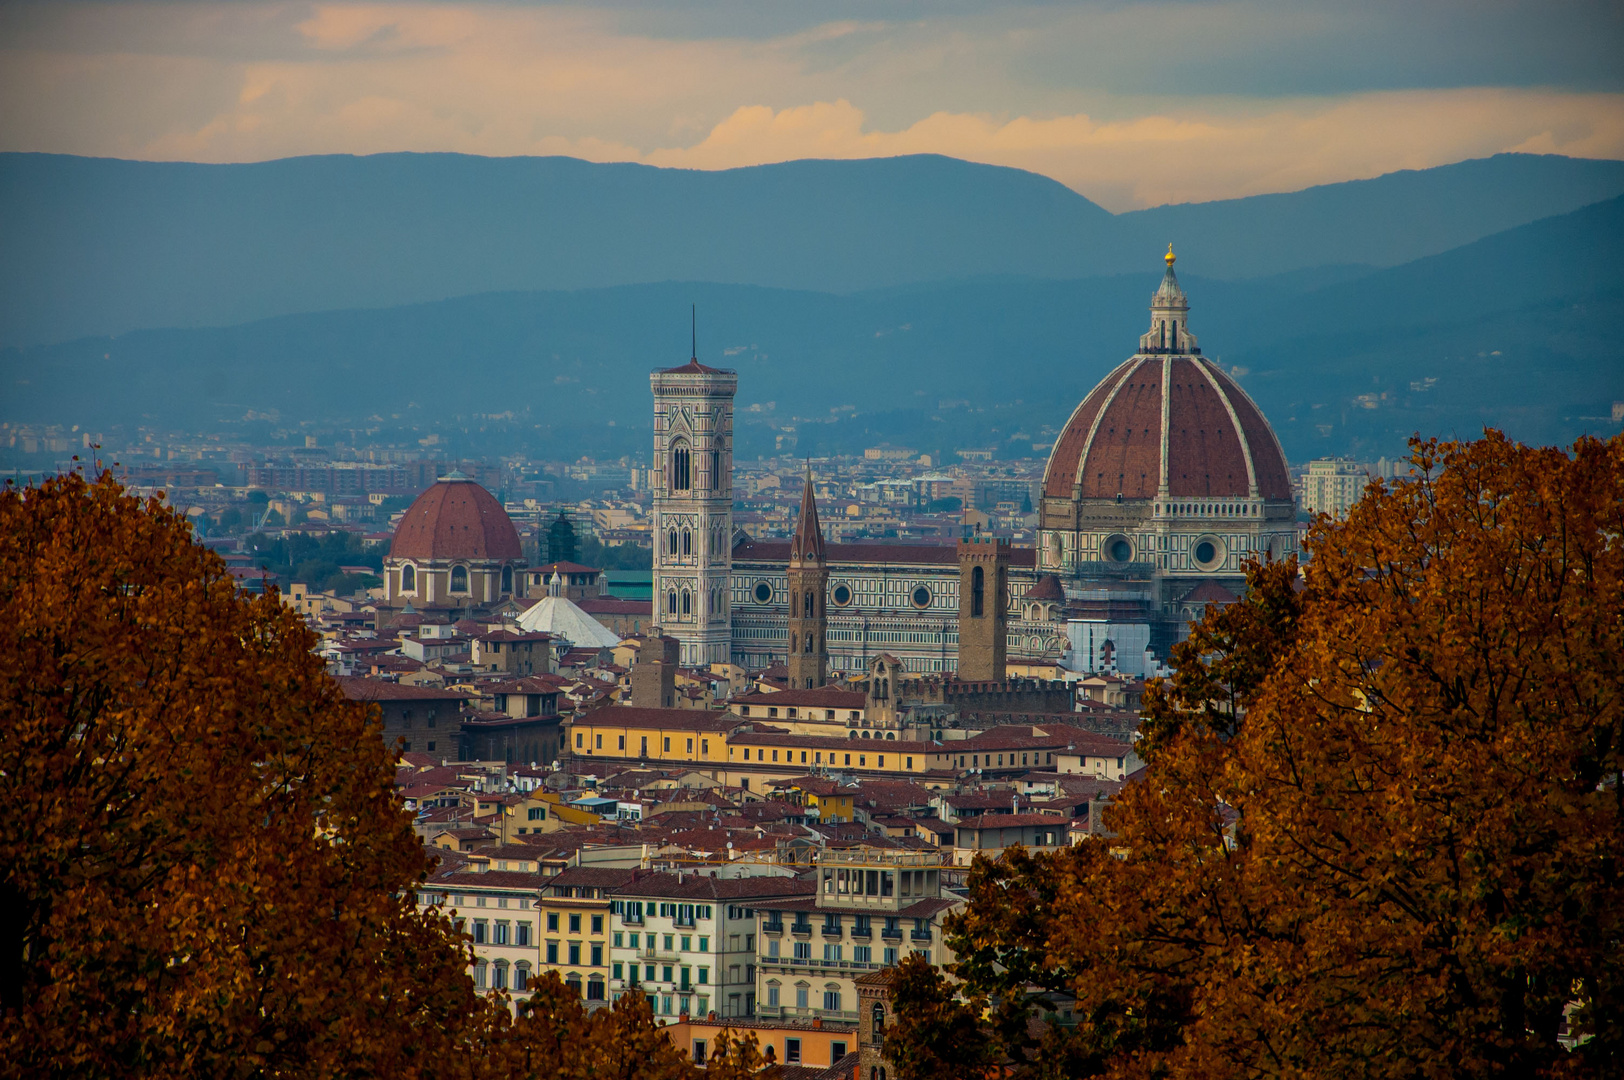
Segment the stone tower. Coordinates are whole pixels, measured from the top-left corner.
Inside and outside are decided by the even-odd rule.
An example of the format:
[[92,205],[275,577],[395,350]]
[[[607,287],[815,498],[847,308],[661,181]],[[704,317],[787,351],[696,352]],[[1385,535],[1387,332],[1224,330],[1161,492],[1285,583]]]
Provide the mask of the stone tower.
[[659,626],[652,626],[647,637],[632,666],[630,676],[631,705],[646,708],[676,708],[675,691],[675,672],[678,665],[679,645],[675,639],[663,635]]
[[978,534],[960,540],[958,546],[959,582],[958,653],[958,679],[966,681],[1002,681],[1005,677],[1007,634],[1007,595],[1010,560],[1010,544],[1007,538]]
[[828,575],[825,548],[809,469],[804,486],[799,518],[788,565],[789,610],[787,667],[789,688],[808,689],[825,685],[827,676],[826,605]]
[[680,643],[680,662],[690,667],[731,660],[732,432],[737,373],[701,365],[696,358],[681,366],[651,373],[654,402],[653,594],[654,622]]

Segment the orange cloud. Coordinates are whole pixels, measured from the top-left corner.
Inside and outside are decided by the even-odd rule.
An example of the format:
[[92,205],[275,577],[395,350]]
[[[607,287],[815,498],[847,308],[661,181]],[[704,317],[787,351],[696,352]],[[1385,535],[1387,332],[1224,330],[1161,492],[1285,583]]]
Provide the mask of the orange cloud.
[[[1021,15],[1030,25],[999,27],[991,14],[977,22],[831,23],[763,39],[639,34],[602,12],[572,8],[389,3],[200,5],[130,4],[30,8],[40,25],[14,26],[0,47],[0,148],[207,161],[255,160],[308,153],[450,151],[490,155],[550,154],[712,170],[813,156],[845,158],[929,152],[1027,169],[1055,178],[1114,210],[1278,191],[1513,150],[1624,158],[1624,95],[1540,89],[1428,89],[1282,98],[1230,94],[1149,98],[1055,86],[1025,78],[1026,62],[1087,34],[1133,47],[1155,41],[1164,10],[1123,7]],[[1324,14],[1265,20],[1235,1],[1185,12],[1215,44],[1224,31],[1312,33]]]

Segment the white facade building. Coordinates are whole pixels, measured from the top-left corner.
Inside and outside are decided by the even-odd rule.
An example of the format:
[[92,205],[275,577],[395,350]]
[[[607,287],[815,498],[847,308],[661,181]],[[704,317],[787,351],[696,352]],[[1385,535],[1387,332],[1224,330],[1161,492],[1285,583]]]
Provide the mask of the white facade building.
[[706,367],[693,358],[687,364],[651,373],[654,402],[653,572],[652,577],[655,617],[663,632],[681,643],[680,663],[691,666],[730,662],[732,657],[731,598],[733,400],[737,384],[736,372]]

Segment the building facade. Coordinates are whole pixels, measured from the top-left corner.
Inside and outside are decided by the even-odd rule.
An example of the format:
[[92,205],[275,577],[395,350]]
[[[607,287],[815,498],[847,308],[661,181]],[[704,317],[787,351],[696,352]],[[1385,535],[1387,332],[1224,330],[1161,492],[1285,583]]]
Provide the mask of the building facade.
[[660,627],[681,644],[681,663],[692,667],[730,661],[732,652],[729,612],[731,586],[733,401],[737,383],[736,372],[708,367],[691,358],[688,364],[651,373],[654,400],[654,454],[658,482],[653,493],[653,602]]
[[826,849],[817,857],[816,894],[762,902],[757,908],[757,1013],[764,1018],[857,1022],[859,1000],[854,980],[863,974],[894,966],[903,958],[915,954],[941,966],[953,961],[942,940],[942,918],[961,903],[942,891],[943,856],[940,852],[863,847],[843,850]]
[[[1215,581],[1238,593],[1244,585],[1244,561],[1257,556],[1281,557],[1296,551],[1295,502],[1283,452],[1262,413],[1228,373],[1203,355],[1188,325],[1188,301],[1176,278],[1171,248],[1163,281],[1151,300],[1151,328],[1141,337],[1139,350],[1102,381],[1077,407],[1054,446],[1044,475],[1039,518],[1039,569],[1058,575],[1069,597],[1143,602],[1149,609],[1146,630],[1149,647],[1162,656],[1184,628],[1177,611],[1184,596],[1205,581]],[[1121,670],[1143,674],[1125,662]],[[1119,660],[1125,651],[1113,641]]]
[[1301,504],[1303,509],[1315,513],[1323,512],[1334,517],[1342,517],[1362,495],[1371,478],[1366,467],[1353,461],[1344,459],[1320,459],[1309,462],[1302,479]]
[[[1186,598],[1207,583],[1237,595],[1244,587],[1244,563],[1254,557],[1282,557],[1297,551],[1296,504],[1283,452],[1265,417],[1228,372],[1204,356],[1188,324],[1188,301],[1178,282],[1169,250],[1163,280],[1151,300],[1151,324],[1135,352],[1079,403],[1051,452],[1040,489],[1037,548],[1008,550],[1001,586],[983,582],[982,611],[1003,613],[998,640],[977,640],[975,655],[997,671],[997,645],[1011,661],[1065,664],[1075,670],[1101,670],[1102,657],[1125,674],[1146,675],[1186,631]],[[731,410],[737,375],[693,362],[652,374],[655,404],[656,619],[681,642],[685,665],[725,658],[750,670],[790,661],[801,688],[823,660],[829,673],[858,674],[881,652],[897,657],[912,674],[963,672],[962,613],[977,604],[954,546],[886,543],[822,544],[818,580],[808,579],[807,534],[783,541],[731,533]],[[806,596],[824,589],[823,613],[807,625]],[[824,655],[808,663],[804,655],[809,631]],[[1075,633],[1067,627],[1078,604],[1090,608]],[[728,530],[724,552],[710,547],[717,527]],[[800,526],[815,517],[816,506],[804,498]]]

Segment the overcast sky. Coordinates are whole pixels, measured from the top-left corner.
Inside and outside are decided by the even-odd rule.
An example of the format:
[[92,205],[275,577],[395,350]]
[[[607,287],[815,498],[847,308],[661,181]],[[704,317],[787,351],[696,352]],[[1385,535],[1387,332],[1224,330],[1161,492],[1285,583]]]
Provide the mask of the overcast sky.
[[552,154],[712,169],[799,158],[934,152],[1043,172],[1113,210],[1285,190],[1517,150],[1624,159],[1624,4],[1528,0],[1242,0],[1017,4],[880,0],[861,3],[768,0],[597,4],[66,3],[0,5],[0,149],[227,163],[317,153],[447,150],[489,155]]

